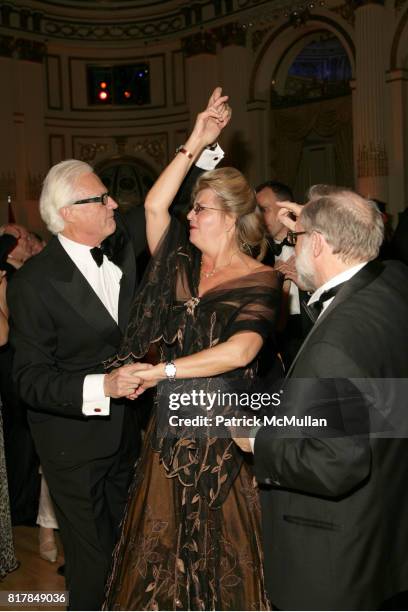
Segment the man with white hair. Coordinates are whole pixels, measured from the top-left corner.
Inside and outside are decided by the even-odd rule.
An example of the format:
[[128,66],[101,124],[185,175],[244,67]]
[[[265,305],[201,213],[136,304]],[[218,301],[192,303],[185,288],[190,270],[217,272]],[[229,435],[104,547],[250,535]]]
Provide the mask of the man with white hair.
[[[67,160],[53,167],[45,179],[40,202],[41,215],[54,237],[43,251],[27,263],[15,277],[8,290],[8,300],[11,317],[11,341],[15,349],[14,372],[20,395],[29,406],[28,416],[30,427],[55,506],[66,560],[65,573],[71,609],[93,610],[101,607],[105,579],[125,502],[133,463],[138,455],[140,434],[134,413],[121,399],[137,386],[136,366],[127,366],[108,374],[104,373],[102,362],[116,352],[119,346],[136,284],[135,247],[124,226],[120,227],[121,243],[117,246],[114,264],[99,248],[108,236],[120,235],[114,213],[117,205],[88,164],[75,160]],[[100,257],[97,263],[92,254]]]
[[[295,246],[298,277],[305,289],[312,291],[308,306],[317,321],[297,354],[285,382],[279,414],[289,416],[289,410],[301,417],[320,414],[328,417],[328,429],[315,430],[302,424],[294,437],[289,437],[287,428],[278,432],[272,427],[261,427],[254,438],[235,440],[243,450],[254,453],[255,475],[262,488],[263,521],[266,579],[271,600],[278,609],[317,610],[378,610],[384,601],[408,589],[408,563],[406,549],[408,538],[408,489],[406,480],[408,448],[405,432],[396,429],[393,439],[368,436],[373,415],[349,379],[408,379],[408,269],[398,262],[375,262],[383,237],[382,217],[375,204],[350,191],[341,191],[311,200],[305,207],[285,203],[281,215],[291,229],[288,237]],[[395,395],[398,386],[382,380]],[[392,406],[391,417],[404,407]],[[317,395],[328,390],[328,397]],[[296,223],[290,220],[294,213],[297,217]],[[295,400],[290,405],[287,396]]]

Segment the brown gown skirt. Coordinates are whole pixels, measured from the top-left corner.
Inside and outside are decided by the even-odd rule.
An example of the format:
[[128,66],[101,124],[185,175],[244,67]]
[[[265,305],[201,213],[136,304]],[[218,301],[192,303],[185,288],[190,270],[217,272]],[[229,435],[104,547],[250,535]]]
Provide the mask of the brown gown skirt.
[[161,460],[160,453],[153,450],[152,443],[155,421],[154,417],[146,436],[142,455],[137,464],[123,523],[120,539],[115,550],[112,570],[108,582],[104,610],[268,610],[269,606],[264,586],[263,559],[260,535],[260,507],[257,489],[250,464],[244,461],[228,492],[227,497],[219,508],[211,508],[206,499],[191,487],[183,485],[177,476],[170,477]]

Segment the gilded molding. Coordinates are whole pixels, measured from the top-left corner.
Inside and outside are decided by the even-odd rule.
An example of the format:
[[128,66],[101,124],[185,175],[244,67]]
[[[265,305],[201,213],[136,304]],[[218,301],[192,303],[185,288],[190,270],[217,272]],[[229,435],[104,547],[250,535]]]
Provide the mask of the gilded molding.
[[79,143],[79,159],[86,162],[90,162],[94,160],[97,154],[107,152],[109,149],[109,145],[106,143]]
[[138,153],[144,153],[150,156],[155,162],[161,166],[165,164],[166,160],[166,136],[159,137],[153,138],[144,138],[136,139],[136,142],[132,145],[133,152]]
[[5,57],[12,57],[18,59],[35,62],[42,63],[47,52],[47,47],[45,43],[23,38],[17,38],[9,36],[0,35],[0,56]]
[[256,52],[267,34],[271,31],[271,27],[266,27],[264,28],[255,30],[252,34],[252,49],[255,53]]
[[187,58],[202,54],[208,54],[215,55],[216,53],[217,38],[213,31],[201,31],[186,37],[182,38],[182,50]]
[[221,45],[223,47],[234,45],[245,47],[246,46],[247,32],[246,28],[242,25],[238,23],[229,23],[221,26],[215,29],[214,31],[218,41]]
[[334,7],[329,10],[339,15],[344,19],[351,25],[354,26],[355,22],[355,8],[354,3],[350,0],[346,0],[346,2],[340,5]]

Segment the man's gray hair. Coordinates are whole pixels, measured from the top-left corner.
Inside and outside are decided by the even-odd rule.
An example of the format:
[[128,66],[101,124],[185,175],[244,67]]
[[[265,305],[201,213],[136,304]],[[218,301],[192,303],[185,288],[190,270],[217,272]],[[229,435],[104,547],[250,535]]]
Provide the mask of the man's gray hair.
[[343,187],[335,185],[327,184],[316,184],[311,186],[310,186],[307,192],[306,197],[306,202],[322,197],[329,196],[333,194],[350,190],[346,187]]
[[93,168],[85,162],[73,159],[69,159],[61,162],[53,166],[49,171],[44,181],[39,203],[40,213],[42,218],[50,232],[54,234],[61,232],[64,228],[64,222],[59,212],[61,208],[72,203],[77,199],[76,192],[76,182],[79,177],[93,172]]
[[300,217],[301,224],[306,231],[310,232],[314,230],[322,234],[333,249],[333,253],[338,255],[341,260],[347,264],[373,260],[377,257],[384,237],[384,226],[382,216],[377,206],[373,201],[365,199],[354,192],[346,190],[315,199],[306,204],[302,210]]

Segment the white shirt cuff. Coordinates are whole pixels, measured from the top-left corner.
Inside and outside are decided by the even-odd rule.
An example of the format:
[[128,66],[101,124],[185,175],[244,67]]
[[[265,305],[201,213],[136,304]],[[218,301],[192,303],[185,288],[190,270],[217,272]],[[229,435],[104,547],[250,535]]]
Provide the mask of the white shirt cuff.
[[213,170],[217,165],[224,157],[224,152],[218,144],[214,150],[210,150],[209,148],[205,148],[198,159],[195,163],[196,166],[206,171]]
[[104,390],[104,374],[92,374],[85,377],[83,387],[83,398],[82,413],[86,416],[108,416],[110,413],[110,397],[105,397]]
[[255,444],[255,440],[258,430],[259,432],[260,427],[255,427],[250,430],[250,433],[249,442],[253,455],[254,453]]

